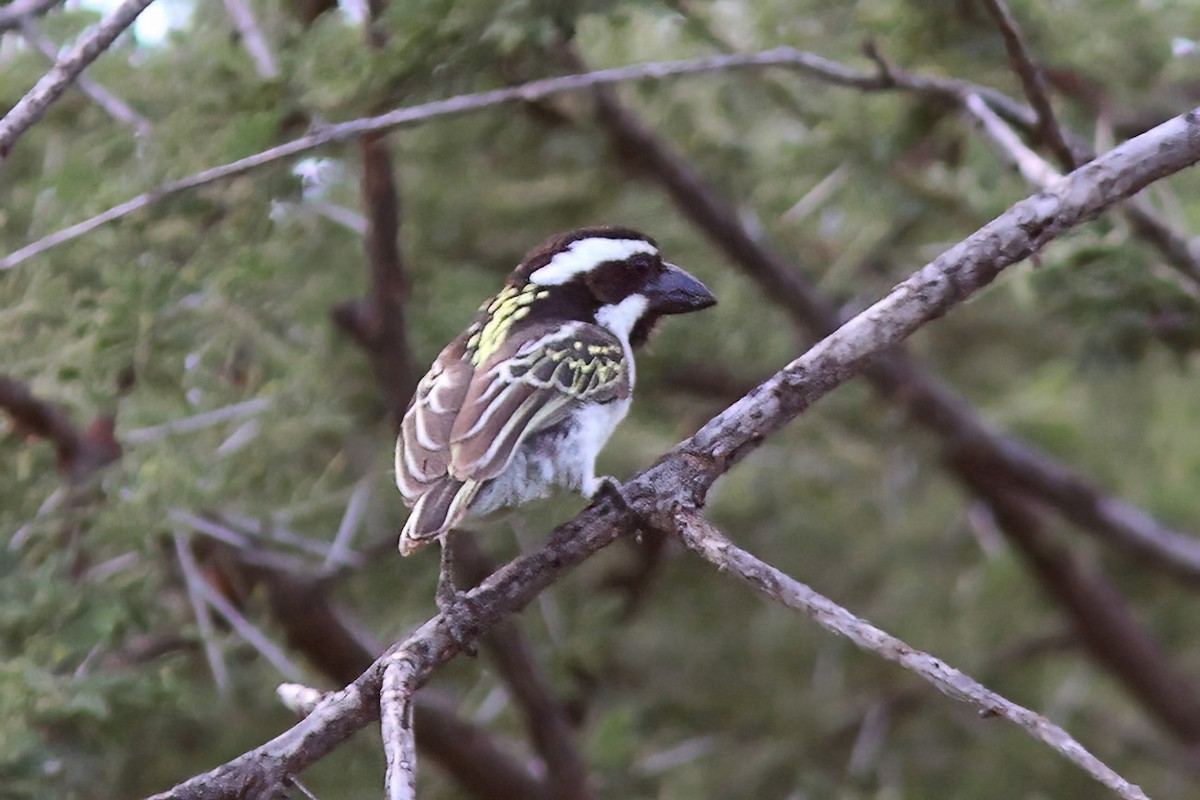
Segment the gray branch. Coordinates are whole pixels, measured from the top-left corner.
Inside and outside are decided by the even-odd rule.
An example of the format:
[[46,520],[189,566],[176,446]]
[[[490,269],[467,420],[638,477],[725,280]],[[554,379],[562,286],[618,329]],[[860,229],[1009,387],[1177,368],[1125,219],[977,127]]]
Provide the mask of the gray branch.
[[226,8],[239,32],[242,41],[255,64],[258,75],[265,79],[273,79],[279,76],[279,71],[266,39],[258,25],[252,10],[246,0],[224,0]]
[[[151,123],[122,100],[85,75],[81,75],[75,80],[80,90],[90,98],[107,113],[116,120],[132,127],[137,136],[146,137],[151,131]],[[50,60],[55,61],[58,56],[58,48],[46,37],[42,34],[32,19],[22,19],[20,25],[24,38]]]
[[413,694],[416,689],[413,664],[408,660],[405,653],[401,652],[391,656],[384,668],[380,698],[381,732],[386,759],[386,800],[416,800],[416,742],[413,719]]
[[[892,292],[742,398],[622,488],[629,507],[622,508],[605,499],[557,530],[542,549],[514,560],[467,594],[451,615],[438,614],[397,644],[345,689],[326,696],[303,721],[264,745],[173,788],[155,798],[235,798],[254,792],[265,795],[287,785],[290,776],[316,761],[378,716],[384,669],[401,652],[412,665],[411,687],[421,686],[438,666],[459,655],[467,644],[531,602],[545,587],[644,520],[677,528],[685,517],[702,507],[714,482],[786,423],[855,374],[873,354],[898,343],[922,325],[941,316],[992,281],[1005,268],[1027,257],[1066,231],[1153,182],[1200,161],[1200,112],[1198,108],[1131,140],[1058,181],[1051,189],[1023,200],[897,286]],[[1053,734],[1076,764],[1096,766],[1079,743]],[[1138,797],[1136,788],[1099,770],[1092,775],[1109,786],[1128,786],[1128,797]],[[916,674],[936,684],[951,674],[938,662],[937,675],[919,669]],[[1007,704],[1011,717],[1035,722],[1032,713]]]
[[21,27],[23,22],[41,16],[62,2],[62,0],[15,0],[0,9],[0,33]]
[[18,138],[42,117],[45,112],[65,91],[84,69],[103,53],[153,0],[125,0],[94,28],[82,34],[73,48],[59,59],[55,64],[35,85],[0,121],[0,164],[7,157]]
[[696,513],[660,513],[655,527],[673,532],[685,546],[724,572],[728,572],[776,602],[805,614],[826,630],[846,638],[862,649],[895,663],[920,676],[948,697],[974,706],[982,718],[1001,717],[1017,725],[1079,766],[1099,782],[1126,800],[1146,800],[1146,796],[1138,786],[1131,784],[1089,752],[1064,730],[1037,713],[1009,701],[943,661],[910,646],[853,614],[807,586],[741,549]]

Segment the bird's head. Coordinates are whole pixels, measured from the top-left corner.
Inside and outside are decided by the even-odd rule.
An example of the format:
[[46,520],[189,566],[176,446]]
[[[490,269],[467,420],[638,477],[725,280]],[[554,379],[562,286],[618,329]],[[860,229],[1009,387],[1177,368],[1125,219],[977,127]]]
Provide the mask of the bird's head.
[[509,278],[505,291],[534,295],[527,316],[531,323],[540,319],[572,319],[599,324],[635,347],[644,344],[661,316],[697,311],[715,304],[716,298],[699,280],[680,268],[663,260],[653,239],[632,229],[617,227],[592,227],[579,229],[553,237],[531,252]]

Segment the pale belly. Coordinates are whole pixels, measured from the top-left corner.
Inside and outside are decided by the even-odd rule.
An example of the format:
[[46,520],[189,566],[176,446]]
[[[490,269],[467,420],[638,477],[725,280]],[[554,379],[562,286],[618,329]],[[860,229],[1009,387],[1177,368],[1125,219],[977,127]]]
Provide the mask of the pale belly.
[[519,447],[504,472],[483,486],[472,503],[471,516],[480,518],[502,507],[519,505],[532,500],[549,496],[555,488],[565,488],[590,496],[595,489],[595,459],[629,409],[630,399],[626,399],[604,404],[592,404],[584,408],[569,421],[532,437]]

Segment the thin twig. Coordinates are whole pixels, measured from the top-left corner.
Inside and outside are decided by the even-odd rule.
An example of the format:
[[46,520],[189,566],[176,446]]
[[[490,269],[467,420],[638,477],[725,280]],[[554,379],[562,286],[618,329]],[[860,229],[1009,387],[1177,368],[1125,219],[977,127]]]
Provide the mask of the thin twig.
[[9,269],[30,258],[175,194],[248,172],[261,167],[308,152],[325,145],[354,139],[367,133],[391,130],[439,118],[469,113],[505,104],[541,99],[558,94],[580,91],[602,85],[638,80],[658,80],[670,77],[738,69],[787,67],[838,85],[851,86],[865,90],[886,88],[871,74],[857,72],[835,62],[790,48],[780,48],[749,56],[718,56],[670,62],[654,62],[534,81],[514,87],[458,96],[406,108],[399,108],[384,114],[323,127],[305,136],[224,165],[207,169],[184,178],[167,182],[94,216],[42,238],[0,259],[0,270]]
[[[147,137],[151,130],[151,123],[122,100],[85,75],[80,75],[75,82],[80,90],[90,98],[107,113],[116,120],[133,128],[136,135],[142,138]],[[58,58],[58,48],[46,37],[41,32],[31,19],[25,18],[20,23],[23,37],[53,62]]]
[[988,139],[996,145],[1008,160],[1015,165],[1027,183],[1040,188],[1047,186],[1062,177],[1058,171],[1022,142],[1019,136],[977,95],[967,95],[963,102],[964,108],[973,116]]
[[370,483],[366,477],[358,482],[348,502],[334,539],[327,552],[324,565],[345,564],[356,561],[362,563],[361,557],[351,551],[350,547],[354,534],[358,529],[370,495]]
[[35,85],[0,121],[0,164],[7,157],[16,141],[26,130],[40,119],[50,105],[54,103],[85,68],[103,53],[153,0],[124,0],[94,28],[80,36],[75,46],[58,60],[55,64]]
[[1026,44],[1018,24],[1004,0],[984,0],[984,4],[995,20],[1002,34],[1012,67],[1020,79],[1026,97],[1037,116],[1037,136],[1051,151],[1062,169],[1068,171],[1075,168],[1079,163],[1063,134],[1063,130],[1056,118],[1042,71],[1033,58]]
[[225,6],[238,31],[243,43],[255,64],[258,75],[265,79],[273,79],[279,76],[279,71],[272,53],[248,3],[244,0],[224,0]]
[[287,777],[314,763],[359,729],[378,717],[382,672],[392,654],[404,652],[414,665],[412,686],[420,686],[438,666],[458,656],[476,638],[531,602],[541,591],[624,533],[638,529],[638,518],[648,519],[668,508],[692,511],[702,506],[714,482],[788,422],[864,367],[871,355],[900,342],[921,325],[940,316],[991,282],[1001,271],[1145,185],[1200,161],[1200,108],[1131,140],[1065,177],[1055,189],[1021,201],[897,286],[889,295],[852,320],[705,425],[699,432],[620,488],[624,503],[602,500],[556,530],[540,550],[515,559],[465,595],[449,613],[438,614],[395,645],[348,686],[325,697],[305,719],[267,743],[154,797],[165,800],[238,798],[252,790],[263,794],[284,785]]
[[299,668],[288,658],[286,654],[255,626],[227,599],[213,588],[207,581],[199,581],[196,589],[206,602],[225,619],[242,638],[269,661],[280,673],[290,681],[299,681],[301,674]]
[[173,539],[175,552],[183,574],[188,595],[204,646],[205,654],[219,692],[224,695],[228,692],[230,685],[229,675],[216,636],[208,605],[204,600],[200,587],[206,582],[192,555],[188,542],[180,532],[173,532]]
[[14,0],[0,9],[0,33],[19,28],[24,21],[41,16],[62,2],[62,0]]
[[380,697],[380,711],[381,731],[386,761],[386,800],[416,800],[416,740],[413,721],[413,694],[416,688],[414,666],[402,651],[391,656],[384,667]]
[[964,673],[884,632],[784,573],[739,548],[700,515],[675,511],[659,515],[656,524],[660,529],[673,532],[685,546],[723,571],[731,574],[774,601],[805,614],[826,630],[846,638],[864,650],[896,663],[916,674],[947,696],[975,707],[982,718],[999,717],[1009,720],[1083,769],[1096,780],[1127,800],[1146,800],[1146,795],[1093,755],[1063,729],[1042,716],[991,691]]
[[144,443],[175,434],[195,431],[214,426],[231,419],[264,412],[273,406],[273,401],[269,398],[257,398],[252,400],[236,403],[214,410],[156,425],[132,430],[122,434],[122,441],[132,443]]

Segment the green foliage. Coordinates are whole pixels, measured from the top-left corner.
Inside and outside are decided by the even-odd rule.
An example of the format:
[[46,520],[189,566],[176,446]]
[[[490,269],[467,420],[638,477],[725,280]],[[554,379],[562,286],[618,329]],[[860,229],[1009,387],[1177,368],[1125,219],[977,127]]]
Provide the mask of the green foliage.
[[[63,407],[80,426],[115,410],[122,459],[68,493],[49,446],[0,427],[0,796],[95,798],[149,794],[260,743],[291,722],[272,697],[280,676],[239,637],[220,625],[215,637],[232,675],[229,695],[218,697],[171,542],[173,511],[233,513],[329,542],[359,480],[371,489],[361,543],[393,536],[404,516],[390,479],[391,433],[368,358],[330,323],[330,307],[367,291],[362,237],[322,213],[329,203],[359,211],[360,151],[349,143],[314,154],[315,185],[280,164],[169,199],[0,274],[0,351],[3,370]],[[553,48],[569,32],[592,68],[790,44],[869,71],[859,45],[868,36],[898,65],[1019,92],[992,22],[980,2],[603,2],[392,0],[383,13],[384,45],[369,49],[360,28],[334,9],[307,26],[286,5],[252,2],[283,75],[261,80],[220,4],[195,4],[189,25],[157,47],[125,40],[87,72],[147,117],[154,130],[142,141],[79,92],[70,90],[3,163],[0,252],[14,249],[167,181],[271,147],[321,123],[561,73]],[[1099,791],[1064,761],[998,721],[980,721],[915,680],[763,602],[726,576],[668,548],[663,570],[633,610],[611,580],[637,562],[637,547],[621,544],[560,584],[524,619],[555,686],[584,712],[580,737],[602,797],[1082,797]],[[1024,567],[942,470],[933,445],[855,383],[838,391],[721,480],[708,510],[741,544],[887,629],[1061,722],[1155,796],[1186,796],[1181,777],[1130,745],[1161,735],[1136,703],[1077,647],[1004,659],[1063,625]],[[555,231],[600,221],[636,225],[717,292],[717,309],[669,323],[639,360],[639,396],[599,466],[621,477],[634,473],[804,348],[790,318],[714,251],[653,184],[632,179],[590,118],[583,96],[435,121],[391,136],[401,195],[409,336],[418,363],[427,364],[528,248]],[[864,94],[777,72],[714,74],[622,87],[619,95],[835,301],[856,310],[1029,191],[954,113],[898,93]],[[1085,226],[915,338],[912,348],[993,423],[1074,464],[1107,488],[1170,522],[1193,523],[1200,458],[1195,381],[1200,309],[1174,273],[1116,217]],[[1012,2],[1034,48],[1060,79],[1059,113],[1087,140],[1186,109],[1195,58],[1171,57],[1172,36],[1200,29],[1195,3]],[[337,598],[381,641],[392,641],[430,614],[436,557],[380,558],[337,579]],[[1185,672],[1200,669],[1192,596],[1097,549]],[[377,794],[382,772],[375,734],[358,736],[305,777],[321,798]],[[498,681],[482,660],[454,664],[434,681],[506,737],[522,738],[519,711],[496,700]],[[43,58],[3,38],[0,105],[10,107],[47,67]],[[1183,177],[1156,187],[1151,198],[1182,231],[1200,226],[1200,190]],[[191,431],[153,434],[154,426],[254,400],[270,407]],[[64,11],[46,20],[46,34],[64,42],[96,18],[92,12]],[[280,642],[261,590],[240,598],[247,616]],[[422,797],[462,797],[455,785],[423,762]],[[566,503],[527,521],[526,549],[568,512]],[[517,552],[510,533],[483,541],[496,560]],[[170,633],[179,640],[164,654],[139,658],[145,643]],[[828,197],[808,210],[800,201],[821,185]],[[884,721],[877,745],[859,733]],[[116,381],[128,369],[137,381],[123,392]]]

